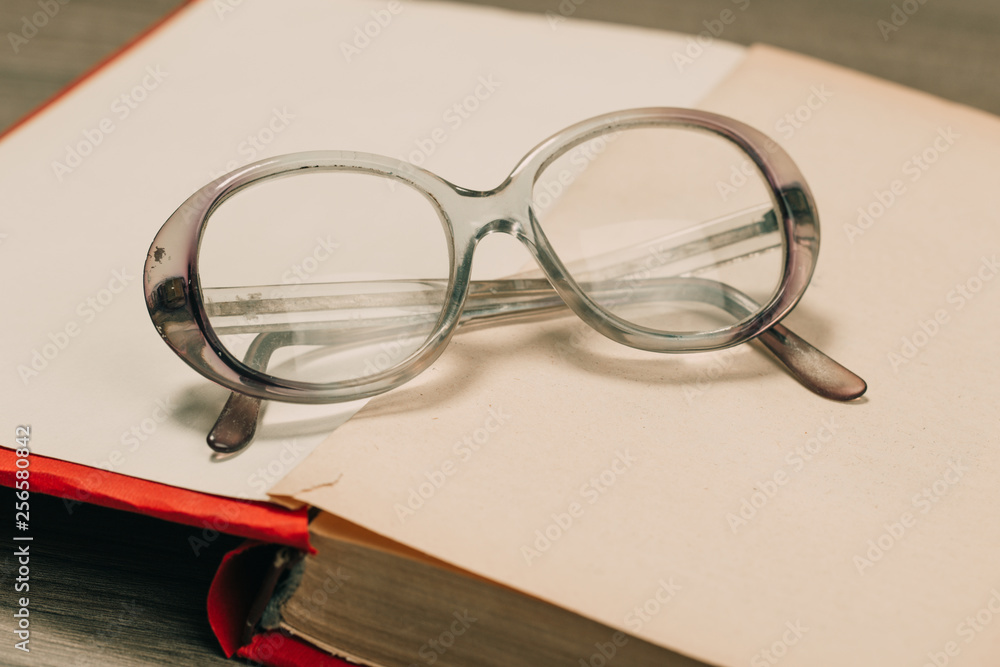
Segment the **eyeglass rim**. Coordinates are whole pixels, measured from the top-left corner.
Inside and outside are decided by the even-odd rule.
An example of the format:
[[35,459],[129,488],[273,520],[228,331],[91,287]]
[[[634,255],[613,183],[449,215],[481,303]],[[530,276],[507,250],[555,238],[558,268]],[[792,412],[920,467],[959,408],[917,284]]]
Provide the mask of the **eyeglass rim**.
[[[472,255],[479,240],[490,231],[490,224],[456,225],[456,215],[483,203],[474,201],[491,196],[506,215],[495,217],[515,225],[507,230],[524,242],[560,296],[577,315],[597,331],[622,344],[658,352],[688,352],[721,349],[750,340],[780,321],[799,301],[813,275],[819,248],[818,217],[810,189],[790,156],[766,135],[735,119],[700,110],[664,107],[618,111],[585,120],[554,134],[526,154],[503,183],[490,191],[471,191],[449,183],[426,169],[394,158],[350,151],[309,151],[266,158],[223,175],[191,195],[163,225],[150,246],[144,273],[144,290],[151,319],[165,342],[189,365],[205,377],[233,391],[261,399],[303,403],[330,403],[371,397],[405,383],[430,366],[443,351],[457,327],[469,286]],[[449,245],[450,268],[446,302],[434,329],[422,346],[401,362],[372,376],[324,384],[281,379],[250,367],[232,355],[213,331],[202,296],[199,274],[199,247],[209,218],[224,201],[245,188],[265,180],[293,175],[311,169],[360,171],[398,180],[425,195],[440,215]],[[573,279],[548,241],[533,211],[531,192],[537,178],[554,159],[588,139],[613,131],[644,126],[678,126],[707,131],[730,141],[750,157],[766,181],[779,216],[783,250],[782,279],[769,301],[754,316],[710,333],[680,334],[648,329],[623,320],[594,302]]]

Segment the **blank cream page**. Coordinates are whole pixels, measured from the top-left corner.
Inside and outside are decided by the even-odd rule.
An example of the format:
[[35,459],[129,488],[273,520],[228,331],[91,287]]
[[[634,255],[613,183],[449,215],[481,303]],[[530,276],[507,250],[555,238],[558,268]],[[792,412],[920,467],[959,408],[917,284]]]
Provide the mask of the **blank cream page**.
[[[793,156],[816,195],[823,233],[818,270],[801,303],[785,321],[791,329],[869,381],[868,395],[852,404],[837,404],[806,392],[755,344],[717,353],[663,357],[618,346],[571,318],[459,334],[433,368],[409,384],[371,401],[274,490],[342,516],[400,542],[667,647],[718,665],[986,666],[1000,664],[1000,459],[997,333],[1000,328],[1000,221],[995,198],[1000,119],[830,65],[766,47],[754,47],[742,65],[701,104],[765,130]],[[740,189],[738,164],[719,187]]]
[[[7,434],[19,424],[31,424],[33,450],[38,454],[208,493],[259,499],[360,405],[320,406],[271,405],[253,446],[238,456],[216,461],[204,441],[228,394],[190,369],[160,339],[145,310],[142,270],[156,230],[183,201],[215,177],[251,161],[290,152],[328,149],[361,151],[410,160],[464,186],[487,189],[500,183],[527,150],[561,128],[596,114],[639,105],[694,105],[743,59],[744,48],[719,41],[681,68],[672,56],[687,49],[689,36],[575,21],[557,13],[547,16],[433,2],[291,0],[233,3],[204,0],[192,4],[143,41],[0,142],[0,180],[4,212],[0,227],[0,275],[4,278],[1,398]],[[319,262],[336,262],[336,229],[311,237],[290,237],[272,250],[292,281],[305,280]]]

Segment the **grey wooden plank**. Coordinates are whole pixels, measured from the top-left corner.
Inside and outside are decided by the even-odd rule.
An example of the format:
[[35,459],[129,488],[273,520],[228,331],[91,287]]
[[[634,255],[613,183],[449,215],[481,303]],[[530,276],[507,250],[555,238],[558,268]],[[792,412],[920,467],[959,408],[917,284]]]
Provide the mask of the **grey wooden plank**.
[[[625,23],[698,34],[725,9],[735,9],[737,19],[723,30],[720,38],[744,44],[763,42],[794,50],[1000,114],[1000,4],[989,0],[952,0],[948,2],[872,2],[868,0],[844,0],[834,3],[822,0],[670,0],[468,0],[476,4],[489,4],[514,9]],[[0,128],[7,127],[145,27],[179,4],[182,0],[71,0],[26,44],[20,45],[16,54],[8,36],[21,30],[24,19],[40,11],[37,0],[5,0],[0,7],[0,33],[5,37],[0,47]],[[877,21],[891,21],[894,5],[920,8],[899,29],[884,36]],[[737,10],[746,2],[746,12]]]
[[[36,15],[46,16],[38,0],[3,0],[0,12],[0,128],[6,128],[57,93],[68,84],[168,12],[181,4],[181,0],[143,0],[139,2],[123,0],[68,0],[64,6],[57,0],[42,0],[49,6],[59,7],[34,34],[24,24],[43,23],[41,19],[32,22]],[[25,34],[32,36],[22,43]]]
[[[138,515],[84,504],[65,505],[64,500],[35,493],[30,496],[30,543],[11,542],[12,512],[5,513],[6,548],[0,554],[0,597],[4,613],[0,625],[4,638],[0,653],[0,664],[21,667],[128,667],[162,665],[231,665],[223,656],[206,621],[207,589],[223,555],[243,540],[222,535],[195,553],[188,538],[202,535],[202,530]],[[14,649],[13,618],[14,600],[22,596],[29,597],[30,654]],[[13,551],[24,543],[30,546],[29,592],[16,593],[14,587],[17,564]],[[15,501],[13,489],[0,489],[0,503],[12,508]]]

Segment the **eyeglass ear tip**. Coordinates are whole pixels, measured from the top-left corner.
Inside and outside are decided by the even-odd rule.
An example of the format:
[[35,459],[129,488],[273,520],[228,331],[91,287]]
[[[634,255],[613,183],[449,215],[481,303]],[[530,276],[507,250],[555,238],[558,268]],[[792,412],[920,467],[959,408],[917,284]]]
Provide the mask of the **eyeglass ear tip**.
[[206,438],[207,445],[217,453],[225,455],[232,454],[243,450],[253,441],[257,425],[253,422],[248,429],[232,418],[232,414],[223,413]]
[[867,391],[868,387],[867,383],[861,378],[857,376],[857,384],[854,390],[845,394],[845,398],[843,400],[848,402],[862,398]]
[[245,448],[253,441],[256,431],[258,421],[261,415],[261,400],[256,398],[233,392],[227,401],[219,417],[206,438],[206,442],[213,451],[223,454],[230,454],[240,451]]
[[826,398],[840,402],[851,402],[863,398],[868,388],[867,383],[861,378],[846,368],[842,368],[836,383],[810,387],[817,393]]
[[245,438],[238,438],[234,441],[224,438],[219,438],[214,431],[207,436],[206,441],[209,447],[214,451],[221,454],[229,454],[237,452],[245,448],[251,441]]

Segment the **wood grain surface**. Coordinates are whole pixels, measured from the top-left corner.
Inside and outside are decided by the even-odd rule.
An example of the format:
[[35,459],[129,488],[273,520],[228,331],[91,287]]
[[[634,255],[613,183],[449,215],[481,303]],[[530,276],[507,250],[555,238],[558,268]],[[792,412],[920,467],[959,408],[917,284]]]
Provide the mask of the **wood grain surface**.
[[[208,629],[204,603],[210,578],[223,553],[239,540],[222,536],[202,555],[195,557],[187,541],[197,530],[96,507],[77,506],[70,514],[61,500],[32,498],[32,524],[42,527],[32,547],[31,594],[32,633],[30,655],[15,650],[9,611],[14,606],[14,550],[5,548],[0,559],[0,597],[3,601],[0,664],[37,667],[227,664]],[[725,8],[750,3],[719,37],[743,44],[764,42],[804,53],[1000,114],[1000,3],[992,0],[908,0],[910,9],[919,7],[898,30],[883,33],[878,21],[891,21],[894,2],[859,0],[676,0],[481,0],[477,4],[641,25],[690,33],[704,32]],[[0,17],[0,129],[8,127],[178,5],[180,0],[1,0]],[[24,22],[41,10],[40,1],[60,8],[26,43],[9,36],[21,34]],[[5,488],[0,495],[5,506],[4,533],[13,523],[14,494]]]

